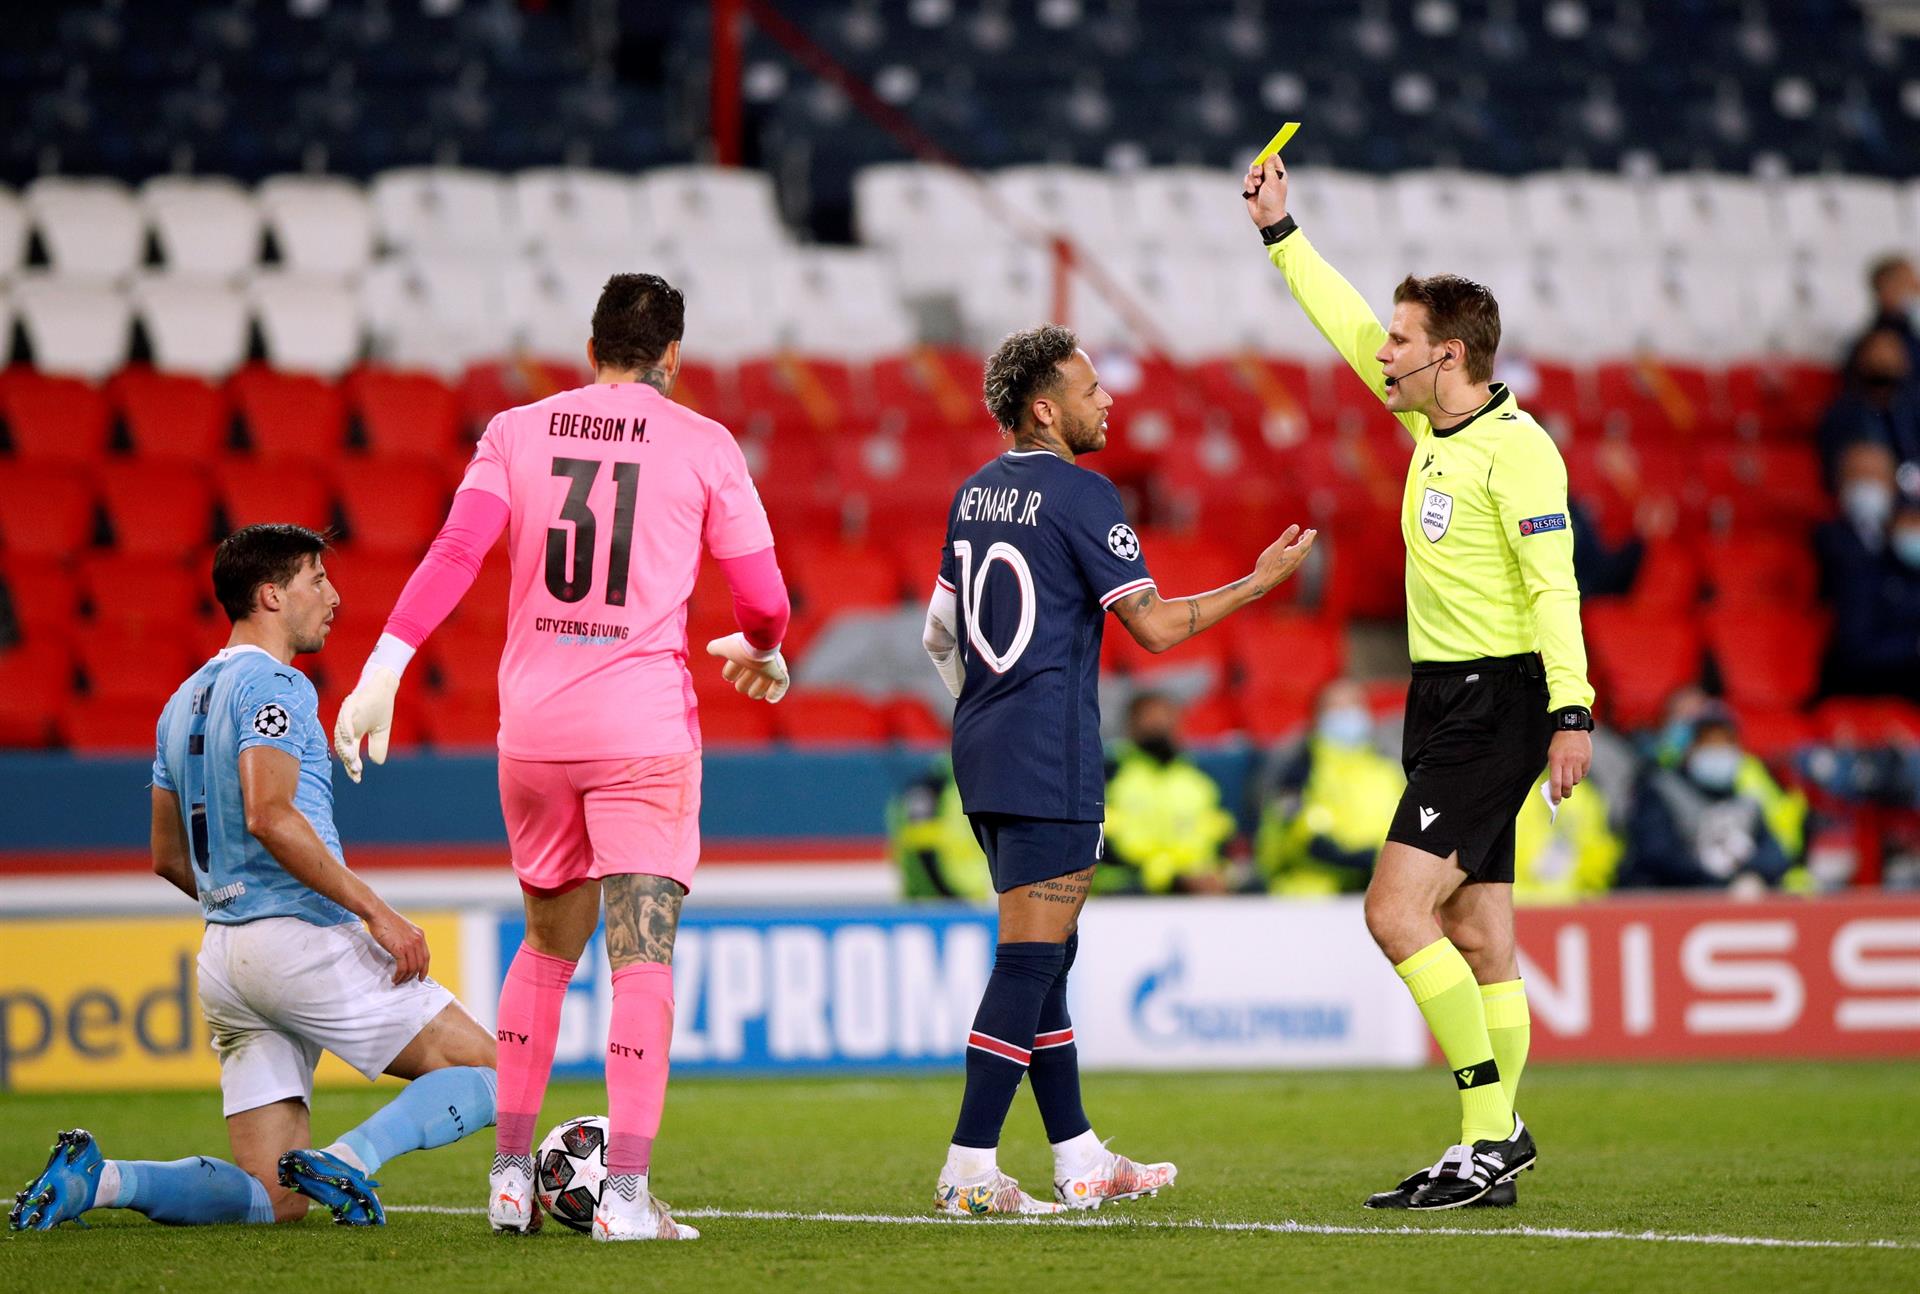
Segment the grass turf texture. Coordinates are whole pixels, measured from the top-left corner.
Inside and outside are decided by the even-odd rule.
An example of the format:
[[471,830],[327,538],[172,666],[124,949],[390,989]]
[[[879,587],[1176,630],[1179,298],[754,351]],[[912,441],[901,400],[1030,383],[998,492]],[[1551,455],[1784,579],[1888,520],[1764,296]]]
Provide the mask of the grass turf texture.
[[[1520,1208],[1419,1215],[1369,1213],[1357,1206],[1450,1141],[1455,1100],[1442,1072],[1088,1077],[1088,1105],[1100,1132],[1133,1157],[1178,1161],[1181,1181],[1158,1198],[1117,1204],[1096,1214],[1116,1226],[875,1223],[709,1218],[697,1243],[602,1246],[552,1223],[536,1238],[491,1237],[481,1216],[395,1212],[383,1231],[334,1228],[322,1212],[288,1227],[163,1228],[122,1210],[92,1213],[91,1226],[0,1240],[0,1289],[272,1289],[466,1291],[509,1288],[848,1291],[950,1288],[1127,1288],[1364,1290],[1448,1287],[1526,1291],[1719,1289],[1884,1290],[1920,1288],[1920,1080],[1911,1063],[1533,1067],[1522,1103],[1544,1150],[1541,1167],[1522,1176]],[[684,1210],[708,1209],[927,1215],[959,1091],[958,1076],[943,1079],[691,1081],[675,1083],[656,1165],[656,1187]],[[9,1096],[0,1101],[0,1182],[10,1194],[41,1166],[55,1130],[88,1126],[111,1157],[162,1158],[226,1151],[216,1094]],[[407,1156],[380,1173],[387,1204],[480,1208],[492,1138],[484,1134],[449,1148]],[[1428,1234],[1521,1226],[1901,1244],[1902,1248],[1771,1248],[1536,1236]],[[1047,1195],[1050,1162],[1029,1097],[1018,1099],[1000,1161],[1036,1194]],[[317,1098],[316,1141],[324,1143],[378,1105],[378,1091],[326,1090]],[[1379,1229],[1386,1234],[1332,1235],[1139,1226],[1143,1223],[1286,1221]],[[551,1090],[541,1128],[605,1105],[597,1087],[567,1083]]]

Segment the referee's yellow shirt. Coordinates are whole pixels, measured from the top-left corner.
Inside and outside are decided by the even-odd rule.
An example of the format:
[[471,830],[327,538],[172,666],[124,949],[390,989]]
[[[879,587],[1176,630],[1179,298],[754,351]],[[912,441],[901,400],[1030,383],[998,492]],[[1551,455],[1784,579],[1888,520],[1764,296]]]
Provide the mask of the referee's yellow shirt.
[[[1396,414],[1415,440],[1403,496],[1401,527],[1407,553],[1405,570],[1410,654],[1415,662],[1461,661],[1539,651],[1544,659],[1552,708],[1593,704],[1580,621],[1565,464],[1550,437],[1532,417],[1521,410],[1504,384],[1494,383],[1488,402],[1455,428],[1437,432],[1421,413]],[[1375,357],[1387,334],[1361,294],[1324,260],[1298,229],[1267,249],[1304,312],[1380,399],[1385,400],[1384,373]]]

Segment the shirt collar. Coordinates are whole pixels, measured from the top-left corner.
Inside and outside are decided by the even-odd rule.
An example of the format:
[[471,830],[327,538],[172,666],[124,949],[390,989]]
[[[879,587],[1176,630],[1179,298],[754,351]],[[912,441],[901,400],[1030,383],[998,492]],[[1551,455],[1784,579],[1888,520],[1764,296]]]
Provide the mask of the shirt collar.
[[1492,383],[1488,400],[1462,422],[1444,430],[1434,428],[1433,435],[1445,438],[1465,429],[1473,423],[1504,405],[1510,403],[1512,399],[1510,391],[1504,383]]

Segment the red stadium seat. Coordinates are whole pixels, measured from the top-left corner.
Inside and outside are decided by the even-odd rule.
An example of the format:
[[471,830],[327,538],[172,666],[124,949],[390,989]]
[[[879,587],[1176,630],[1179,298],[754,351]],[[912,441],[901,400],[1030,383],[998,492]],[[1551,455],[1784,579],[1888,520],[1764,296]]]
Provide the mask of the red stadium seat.
[[777,709],[785,710],[786,701],[776,708],[763,701],[753,701],[740,696],[729,688],[725,696],[717,695],[701,698],[697,715],[704,746],[763,746],[773,741],[777,734]]
[[324,531],[332,529],[335,520],[331,479],[326,470],[306,464],[262,462],[246,458],[219,463],[215,469],[218,497],[227,526],[234,529],[253,524],[275,522],[293,523]]
[[[0,747],[38,747],[52,743],[56,734],[55,717],[73,689],[72,657],[62,642],[26,644],[0,652]],[[155,733],[150,721],[146,738],[150,746]]]
[[846,693],[795,690],[777,708],[776,721],[788,741],[802,745],[832,745],[885,742],[889,736],[887,717],[880,707],[858,695]]
[[980,357],[971,352],[945,351],[930,347],[919,347],[905,355],[885,357],[872,366],[871,379],[874,402],[878,408],[910,411],[919,419],[935,419],[954,431],[987,426],[989,421],[982,408],[980,392],[982,365]]
[[1691,615],[1644,607],[1618,599],[1591,599],[1584,608],[1585,636],[1595,687],[1606,723],[1631,729],[1657,721],[1671,693],[1700,679],[1702,647],[1698,625]]
[[229,380],[229,389],[242,413],[254,455],[263,460],[291,460],[313,463],[333,463],[344,450],[346,439],[346,405],[339,387],[312,375],[279,372],[256,364],[242,370]]
[[107,398],[97,387],[76,378],[51,375],[17,366],[0,373],[0,414],[4,414],[15,457],[27,461],[91,464],[106,456],[111,414]]
[[369,453],[385,459],[419,458],[441,465],[464,458],[459,399],[456,392],[431,374],[365,367],[348,376],[345,384],[347,397],[364,430]]
[[786,354],[741,362],[737,373],[738,393],[744,425],[730,428],[738,434],[772,434],[827,435],[840,432],[844,421],[859,411],[853,396],[852,377],[846,365],[831,361]]
[[0,462],[0,548],[12,555],[68,558],[92,543],[96,525],[96,492],[89,473],[66,464],[31,464]]
[[384,624],[417,564],[411,558],[373,551],[349,544],[330,551],[325,560],[329,578],[341,600],[335,624],[346,620],[357,624],[370,622]]
[[10,612],[14,632],[27,644],[65,644],[75,630],[80,604],[80,587],[72,565],[55,558],[15,558],[0,569],[0,595]]
[[566,365],[531,359],[485,362],[468,367],[455,389],[463,423],[470,429],[469,434],[475,438],[498,412],[587,384],[593,376],[584,369],[584,355],[579,365]]
[[1178,730],[1185,741],[1210,741],[1236,734],[1244,730],[1245,722],[1237,696],[1229,689],[1217,689],[1211,694],[1186,708],[1181,716]]
[[422,556],[446,519],[452,491],[442,467],[417,462],[352,459],[340,464],[335,477],[351,543],[361,551],[403,555],[417,559]]
[[684,360],[675,382],[672,397],[675,402],[733,429],[741,418],[742,410],[739,402],[736,376],[732,368]]
[[894,739],[910,743],[939,744],[948,741],[950,736],[950,722],[918,696],[898,696],[885,703],[886,720]]
[[1735,606],[1714,608],[1706,617],[1706,632],[1729,702],[1739,706],[1794,710],[1813,695],[1826,642],[1825,617],[1804,609]]
[[1313,695],[1299,688],[1277,681],[1263,681],[1241,690],[1239,694],[1241,712],[1248,735],[1261,742],[1270,743],[1294,738],[1306,727],[1311,718]]
[[879,546],[802,540],[782,551],[785,574],[797,596],[812,615],[825,616],[847,610],[865,608],[890,609],[901,601],[901,575],[893,555]]
[[1760,604],[1788,608],[1813,605],[1818,596],[1819,572],[1811,543],[1805,535],[1745,531],[1720,537],[1707,546],[1706,571],[1717,604]]
[[1814,710],[1813,723],[1822,739],[1838,745],[1853,747],[1869,747],[1885,745],[1913,746],[1920,743],[1920,707],[1898,698],[1840,697],[1824,701]]
[[1677,541],[1655,539],[1646,543],[1642,560],[1629,596],[1636,607],[1650,611],[1662,611],[1674,614],[1690,614],[1700,598],[1702,575],[1699,556],[1694,546]]
[[149,461],[176,460],[202,464],[227,451],[234,413],[225,392],[200,378],[181,374],[161,373],[145,366],[133,366],[116,375],[108,384],[108,393],[125,421],[137,457]]
[[1235,617],[1226,628],[1233,655],[1247,683],[1256,687],[1270,686],[1302,692],[1309,699],[1345,671],[1346,648],[1344,627],[1339,620],[1292,612],[1265,613],[1257,610]]
[[80,583],[95,627],[116,631],[124,630],[176,637],[211,611],[211,582],[201,562],[191,568],[178,557],[106,554],[88,557],[81,567]]
[[126,554],[178,557],[203,550],[211,541],[214,521],[213,493],[206,470],[196,463],[143,460],[111,460],[100,469],[100,482],[115,548]]
[[[87,683],[86,694],[95,700],[112,699],[150,708],[147,718],[150,733],[162,705],[200,662],[193,632],[157,634],[143,628],[97,624],[78,637],[75,644],[80,669]],[[183,628],[192,623],[184,614],[181,618]]]
[[498,670],[505,643],[504,623],[463,622],[445,624],[428,639],[426,649],[442,693],[453,697],[482,699],[498,710]]
[[1794,711],[1742,707],[1737,710],[1740,745],[1750,753],[1769,763],[1781,761],[1818,738],[1817,726],[1809,718]]
[[1810,446],[1761,445],[1719,450],[1699,455],[1693,468],[1715,517],[1724,517],[1746,529],[1775,528],[1787,523],[1809,524],[1829,516],[1833,507],[1822,483],[1818,453]]
[[58,710],[57,726],[60,743],[72,751],[95,754],[142,754],[150,757],[155,748],[158,719],[167,697],[128,699],[113,697],[83,696],[69,698]]
[[845,437],[837,443],[832,456],[834,478],[839,492],[856,509],[869,535],[890,535],[897,526],[910,525],[929,516],[945,517],[955,490],[966,475],[938,435],[877,433]]
[[1142,527],[1139,536],[1141,554],[1163,597],[1179,597],[1208,591],[1225,585],[1247,574],[1253,567],[1253,555],[1241,554],[1204,531],[1176,534]]
[[463,694],[434,696],[418,706],[422,740],[440,749],[493,748],[497,746],[499,715],[497,700],[493,697]]
[[1748,435],[1777,440],[1801,440],[1818,421],[1838,389],[1838,372],[1830,366],[1790,361],[1735,365],[1726,370],[1725,379],[1730,411],[1737,427]]

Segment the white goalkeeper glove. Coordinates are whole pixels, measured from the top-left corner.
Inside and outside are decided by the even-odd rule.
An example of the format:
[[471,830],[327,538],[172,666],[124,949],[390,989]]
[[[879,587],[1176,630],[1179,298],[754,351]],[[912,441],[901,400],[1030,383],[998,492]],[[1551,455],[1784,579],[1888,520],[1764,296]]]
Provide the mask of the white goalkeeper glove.
[[777,647],[769,652],[754,648],[741,632],[708,642],[707,653],[721,659],[723,678],[732,683],[739,692],[753,699],[762,699],[776,705],[784,696],[791,683],[786,661]]
[[346,698],[337,717],[333,735],[334,750],[349,778],[358,784],[363,772],[359,743],[366,738],[366,758],[377,764],[384,764],[388,751],[395,701],[402,674],[415,649],[393,635],[384,634],[363,669],[359,682]]

